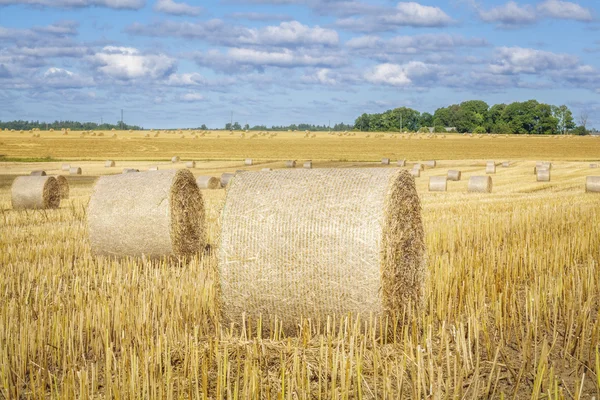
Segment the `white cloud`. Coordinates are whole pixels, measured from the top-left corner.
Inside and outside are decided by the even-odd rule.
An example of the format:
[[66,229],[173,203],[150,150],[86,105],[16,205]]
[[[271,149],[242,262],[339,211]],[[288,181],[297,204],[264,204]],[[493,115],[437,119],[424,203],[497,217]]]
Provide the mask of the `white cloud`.
[[535,23],[538,18],[534,8],[529,5],[519,6],[519,4],[513,1],[509,1],[508,3],[491,9],[487,11],[483,10],[479,10],[479,16],[483,21],[497,23],[501,26],[506,27],[511,27]]
[[266,51],[244,48],[231,48],[227,54],[230,59],[245,64],[278,66],[283,67],[306,66],[319,66],[340,65],[344,62],[338,56],[324,55],[315,55],[307,53],[295,52],[288,49],[284,49],[277,51]]
[[443,70],[437,65],[431,64],[427,64],[417,61],[413,61],[403,64],[396,64],[388,63],[380,64],[365,73],[365,79],[372,83],[379,84],[383,84],[395,86],[411,86],[426,78],[433,80]]
[[330,69],[326,68],[321,68],[323,69],[319,69],[312,74],[303,76],[302,80],[307,83],[316,83],[324,85],[335,85],[339,83],[338,79],[337,74]]
[[126,80],[142,78],[151,78],[155,79],[167,77],[175,71],[177,62],[173,59],[163,54],[142,54],[136,48],[107,46],[99,52],[90,57],[90,61],[94,64],[99,72],[108,76],[118,79]]
[[196,102],[205,100],[205,97],[198,93],[187,93],[180,96],[180,100],[187,102]]
[[536,7],[540,12],[549,17],[560,19],[567,19],[581,21],[591,21],[593,18],[591,11],[575,3],[558,0],[545,0]]
[[517,74],[521,73],[530,74],[535,74],[550,70],[564,70],[578,65],[578,59],[572,55],[555,53],[533,49],[517,47],[501,47],[496,50],[493,64],[489,66],[490,72],[497,74]]
[[460,47],[483,47],[488,45],[487,40],[480,38],[465,38],[459,35],[442,34],[428,34],[408,36],[396,36],[389,39],[384,39],[380,37],[371,35],[352,38],[346,44],[350,49],[359,50],[367,50],[365,55],[382,53],[387,54],[420,54],[426,52],[451,52]]
[[42,81],[40,86],[42,85],[54,88],[66,89],[71,88],[80,88],[94,85],[92,78],[86,78],[65,69],[55,67],[51,67],[44,72]]
[[200,14],[202,10],[202,7],[196,6],[192,6],[182,2],[176,2],[173,0],[156,0],[154,7],[154,11],[175,15],[183,15],[196,16]]
[[396,25],[426,27],[432,27],[445,26],[452,23],[452,19],[443,11],[439,7],[425,6],[415,2],[399,2],[396,8],[396,12],[389,15],[385,15],[382,19],[384,21]]
[[242,43],[249,44],[282,45],[290,44],[297,45],[329,45],[333,46],[338,44],[339,38],[336,31],[319,27],[320,26],[311,27],[304,25],[297,21],[292,21],[288,22],[283,22],[278,26],[268,26],[259,30],[249,29],[250,38],[240,38]]
[[19,4],[63,8],[79,8],[93,6],[98,6],[119,9],[141,9],[145,4],[145,0],[0,0],[0,5],[8,5]]

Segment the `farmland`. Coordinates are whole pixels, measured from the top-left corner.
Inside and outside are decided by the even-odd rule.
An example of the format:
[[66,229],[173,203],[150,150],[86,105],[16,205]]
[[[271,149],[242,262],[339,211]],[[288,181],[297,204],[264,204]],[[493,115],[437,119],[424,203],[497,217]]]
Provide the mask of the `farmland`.
[[[320,131],[314,138],[304,138],[304,133],[282,132],[272,138],[216,132],[196,139],[188,132],[145,138],[140,132],[107,132],[101,137],[42,132],[40,139],[16,132],[1,132],[0,137],[0,266],[0,393],[6,398],[269,398],[273,399],[468,398],[596,398],[600,397],[600,195],[584,192],[585,176],[600,174],[589,168],[590,161],[600,161],[600,139],[588,137],[473,137],[453,135],[431,139],[424,135],[332,136]],[[319,326],[299,320],[297,332],[285,335],[274,327],[266,334],[259,329],[241,330],[220,322],[217,255],[224,190],[204,190],[209,248],[190,261],[179,263],[152,263],[139,259],[114,260],[92,257],[87,239],[86,208],[96,176],[121,172],[122,168],[185,168],[185,160],[196,160],[195,176],[246,169],[283,168],[285,159],[314,160],[313,168],[378,166],[382,157],[412,162],[437,159],[437,168],[426,169],[416,181],[423,209],[427,255],[424,310],[407,321],[379,320],[369,315],[357,319],[334,315],[328,324]],[[14,178],[40,168],[57,175],[63,162],[82,167],[82,176],[68,176],[72,195],[56,210],[12,211],[9,188]],[[491,194],[467,194],[468,177],[485,174],[486,160],[511,161],[508,168],[497,167]],[[463,171],[462,181],[449,183],[446,193],[427,192],[428,177],[444,175],[449,168]],[[553,161],[552,181],[540,183],[532,173],[536,160]],[[116,159],[117,167],[103,168],[105,159]],[[255,166],[243,167],[245,157],[254,158]],[[173,154],[181,157],[181,163],[170,164]]]

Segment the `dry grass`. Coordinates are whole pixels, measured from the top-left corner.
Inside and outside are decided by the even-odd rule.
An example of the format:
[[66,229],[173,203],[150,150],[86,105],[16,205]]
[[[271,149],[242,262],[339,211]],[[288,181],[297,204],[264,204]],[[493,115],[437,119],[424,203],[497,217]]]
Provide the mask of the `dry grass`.
[[[0,294],[0,398],[228,398],[329,399],[466,398],[589,399],[600,396],[600,195],[584,192],[585,176],[589,174],[589,162],[553,162],[552,183],[537,183],[531,172],[535,162],[511,161],[511,168],[496,171],[493,194],[467,194],[468,177],[485,174],[485,163],[473,161],[451,162],[440,156],[436,169],[423,171],[416,184],[422,201],[428,259],[424,310],[409,321],[381,321],[365,316],[359,321],[340,318],[318,326],[299,320],[296,334],[286,338],[275,328],[268,338],[261,336],[261,321],[250,321],[246,331],[219,326],[216,266],[220,211],[224,200],[224,190],[203,190],[210,248],[187,264],[149,263],[135,258],[112,262],[92,257],[86,237],[86,206],[92,190],[93,176],[70,176],[71,196],[57,210],[17,211],[10,208],[10,185],[14,176],[0,175]],[[428,179],[450,168],[461,169],[464,180],[449,183],[447,193],[428,193]],[[236,168],[233,162],[199,163],[199,172]],[[38,164],[0,165],[3,171],[30,171]],[[481,139],[481,159],[492,158],[484,150],[492,139]],[[314,167],[354,165],[317,161]],[[570,140],[553,141],[561,151]],[[368,165],[379,164],[381,153]],[[49,171],[61,164],[40,167]],[[94,170],[83,163],[87,175]],[[102,161],[96,169],[105,173]]]

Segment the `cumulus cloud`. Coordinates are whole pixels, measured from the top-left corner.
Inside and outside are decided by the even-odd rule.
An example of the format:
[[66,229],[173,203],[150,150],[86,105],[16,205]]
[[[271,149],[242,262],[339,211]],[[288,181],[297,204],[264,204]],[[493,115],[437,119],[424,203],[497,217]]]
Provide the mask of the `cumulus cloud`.
[[0,0],[0,6],[5,5],[14,5],[18,4],[38,6],[62,8],[80,8],[94,6],[104,7],[116,9],[141,9],[145,4],[145,0]]
[[204,101],[205,97],[202,95],[198,93],[187,93],[180,96],[180,100],[182,101],[189,102],[195,102]]
[[533,49],[517,47],[501,47],[495,50],[494,62],[489,67],[489,71],[495,74],[518,74],[522,73],[529,74],[535,74],[550,70],[564,70],[576,66],[579,62],[577,58],[567,54],[561,54]]
[[100,51],[89,57],[89,60],[101,74],[120,80],[130,80],[142,78],[165,78],[175,72],[176,68],[176,61],[173,59],[163,54],[143,54],[135,48],[125,47],[106,46]]
[[86,78],[65,69],[53,67],[46,70],[44,74],[43,73],[42,85],[54,88],[69,89],[81,88],[91,86],[95,83],[91,78]]
[[509,1],[509,2],[501,6],[496,7],[486,11],[481,9],[479,12],[480,19],[486,22],[491,22],[503,27],[512,27],[525,25],[535,23],[538,18],[534,8],[529,5],[520,6],[520,5],[513,1]]
[[511,0],[505,4],[488,10],[484,10],[475,5],[479,18],[483,21],[497,24],[500,28],[514,28],[533,24],[544,18],[549,18],[590,22],[594,19],[591,11],[575,3],[561,0],[545,0],[539,3],[535,6],[526,4],[522,6],[516,2]]
[[234,12],[226,16],[227,18],[243,20],[256,21],[289,21],[294,19],[290,16],[285,14],[273,14],[254,12]]
[[536,7],[543,15],[554,18],[561,19],[567,19],[581,21],[592,21],[593,17],[590,10],[581,6],[578,4],[570,2],[558,0],[545,0]]
[[196,16],[200,14],[202,10],[202,8],[198,6],[192,6],[182,2],[176,2],[173,0],[157,0],[154,6],[154,11],[175,15],[181,15]]
[[395,86],[408,86],[417,85],[427,79],[432,81],[436,79],[438,74],[442,73],[442,68],[434,64],[428,64],[418,61],[413,61],[403,64],[396,64],[388,63],[380,64],[365,73],[364,78],[371,83]]

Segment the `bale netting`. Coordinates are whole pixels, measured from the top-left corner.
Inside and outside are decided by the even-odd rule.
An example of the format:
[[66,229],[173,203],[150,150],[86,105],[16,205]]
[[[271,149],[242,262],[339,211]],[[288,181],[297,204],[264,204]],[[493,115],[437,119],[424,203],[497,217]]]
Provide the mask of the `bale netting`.
[[199,252],[205,244],[205,214],[203,197],[190,170],[165,170],[130,174],[124,174],[100,177],[95,186],[87,209],[89,238],[93,254],[105,256],[123,257],[130,256],[134,257],[143,256],[153,259],[170,256],[190,256]]
[[69,174],[74,175],[81,175],[82,173],[82,169],[79,167],[71,167],[69,170]]
[[45,176],[47,175],[45,171],[43,170],[35,170],[30,173],[30,176]]
[[285,330],[294,330],[301,317],[324,322],[328,316],[359,314],[364,316],[394,314],[422,303],[424,287],[424,237],[419,199],[413,179],[405,170],[367,168],[363,169],[345,169],[281,170],[268,173],[250,172],[238,176],[230,183],[222,215],[222,228],[219,260],[223,317],[229,322],[241,324],[244,317],[255,320],[261,315],[264,319],[281,321]]
[[437,177],[430,177],[429,184],[429,191],[434,192],[446,192],[447,188],[447,178],[445,177],[435,176]]
[[549,169],[537,169],[536,176],[538,182],[550,182],[551,178],[551,174]]
[[462,175],[461,171],[457,170],[448,170],[447,175],[447,179],[450,181],[460,181],[461,179],[461,175]]
[[306,161],[305,163],[304,161],[303,168],[308,169],[312,169],[312,161]]
[[51,176],[20,176],[15,179],[11,188],[11,199],[13,209],[50,209],[59,207],[61,198],[59,185],[56,179]]
[[496,165],[494,161],[488,161],[486,164],[486,174],[495,174],[496,172]]
[[71,167],[70,164],[62,164],[61,169],[63,171],[69,171]]
[[473,176],[469,179],[468,186],[468,192],[477,193],[492,193],[492,178],[488,176]]
[[253,164],[253,160],[251,158],[247,158],[246,160],[245,158],[244,164],[247,166],[252,166]]
[[218,189],[221,185],[219,179],[215,177],[211,176],[199,176],[196,180],[197,184],[200,189]]
[[107,160],[106,162],[105,160],[105,168],[115,167],[115,161],[111,160]]
[[383,165],[390,165],[390,159],[388,158],[382,158],[381,163]]
[[65,176],[60,175],[56,175],[52,177],[54,177],[58,183],[60,194],[61,199],[68,199],[70,194],[70,188],[67,180]]
[[586,192],[589,192],[600,193],[600,176],[588,176],[586,179]]
[[188,161],[186,164],[186,168],[195,168],[196,166],[196,162],[194,161]]
[[228,184],[232,177],[233,178],[235,175],[235,173],[223,173],[221,176],[220,181],[221,187],[225,188]]
[[438,163],[434,160],[429,160],[431,161],[425,161],[424,164],[426,167],[431,168],[435,168],[437,164]]
[[172,163],[176,163],[180,161],[180,157],[178,156],[173,156],[171,160]]
[[288,168],[295,168],[296,166],[296,161],[294,160],[289,160],[285,162],[285,166]]

